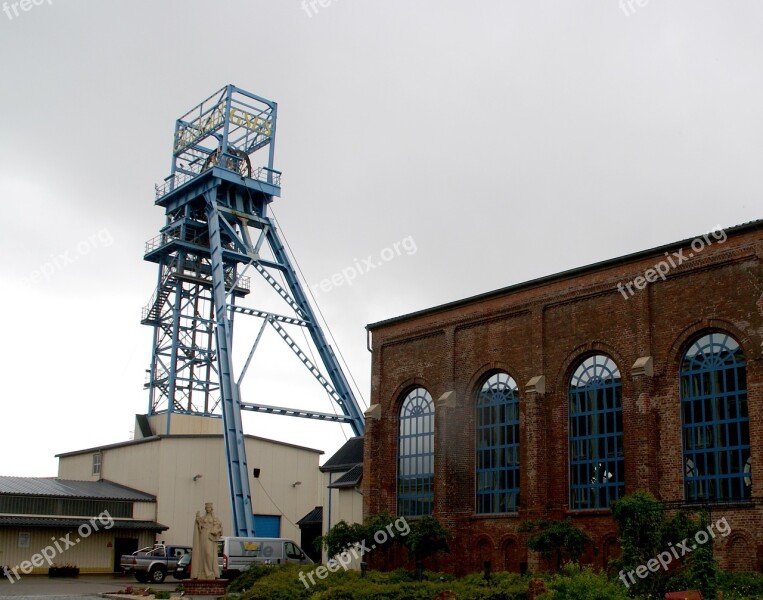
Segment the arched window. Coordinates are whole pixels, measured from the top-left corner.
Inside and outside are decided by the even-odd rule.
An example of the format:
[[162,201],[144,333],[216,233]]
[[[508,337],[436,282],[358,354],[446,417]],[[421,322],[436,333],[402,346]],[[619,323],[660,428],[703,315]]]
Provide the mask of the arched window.
[[685,500],[689,502],[750,500],[751,496],[751,470],[749,425],[745,358],[739,344],[726,333],[714,332],[702,336],[691,345],[683,358],[680,371],[683,436],[684,480]]
[[520,473],[519,442],[519,401],[516,382],[507,373],[499,372],[489,377],[482,386],[476,404],[476,513],[508,513],[517,511],[519,502]]
[[434,450],[434,406],[431,395],[424,388],[417,388],[408,393],[401,406],[399,424],[398,451],[398,479],[397,484],[398,506],[398,515],[405,516],[431,515],[433,500]]
[[619,369],[609,357],[602,355],[594,355],[583,360],[574,372],[570,383],[569,396],[570,498],[570,509],[575,510],[608,508],[613,501],[624,495],[624,469],[621,379]]

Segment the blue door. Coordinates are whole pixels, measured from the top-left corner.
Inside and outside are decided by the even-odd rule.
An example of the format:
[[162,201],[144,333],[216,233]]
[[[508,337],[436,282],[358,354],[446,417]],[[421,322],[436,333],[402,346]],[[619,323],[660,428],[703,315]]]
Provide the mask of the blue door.
[[265,537],[280,538],[280,529],[281,519],[280,515],[258,515],[253,515],[254,520],[255,534],[258,537]]

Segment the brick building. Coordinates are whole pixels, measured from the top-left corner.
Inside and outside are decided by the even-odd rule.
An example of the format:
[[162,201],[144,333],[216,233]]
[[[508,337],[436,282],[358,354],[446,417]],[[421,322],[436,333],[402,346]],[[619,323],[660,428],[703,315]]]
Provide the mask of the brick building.
[[488,558],[495,570],[537,569],[541,562],[525,546],[526,535],[518,531],[523,519],[570,517],[591,535],[600,552],[587,558],[600,566],[617,552],[616,531],[609,507],[614,499],[642,488],[674,506],[707,508],[713,520],[725,515],[732,533],[715,541],[720,566],[742,570],[757,570],[763,563],[763,477],[752,476],[763,471],[763,369],[760,362],[763,337],[763,219],[754,222],[536,280],[369,325],[372,348],[372,405],[366,414],[363,491],[365,516],[384,511],[394,515],[434,514],[455,534],[450,555],[443,555],[435,567],[459,573],[478,570]]

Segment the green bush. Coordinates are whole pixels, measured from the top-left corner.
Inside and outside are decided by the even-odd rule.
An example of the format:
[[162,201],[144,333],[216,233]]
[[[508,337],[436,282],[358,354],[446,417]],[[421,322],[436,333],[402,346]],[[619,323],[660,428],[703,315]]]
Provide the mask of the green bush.
[[723,591],[724,600],[742,600],[763,598],[763,574],[755,572],[733,573],[718,571],[717,578],[718,589]]
[[527,540],[527,545],[530,549],[540,553],[543,558],[550,564],[553,556],[556,556],[555,567],[557,571],[561,569],[563,563],[570,562],[577,562],[587,546],[592,544],[590,537],[582,530],[573,525],[570,518],[564,520],[550,521],[541,520],[535,521],[527,521],[520,527],[520,531],[532,533]]
[[265,566],[253,564],[229,584],[228,591],[235,592],[239,592],[251,589],[255,582],[274,573],[280,567],[270,566]]
[[441,590],[435,583],[425,581],[421,582],[395,583],[381,584],[364,580],[347,581],[330,589],[324,590],[313,594],[311,598],[315,600],[430,600]]
[[410,533],[403,539],[403,543],[415,561],[418,580],[423,577],[423,560],[440,552],[449,552],[448,541],[450,534],[435,517],[424,516],[414,521],[410,526]]
[[[698,531],[708,528],[707,516],[703,513],[694,519],[681,510],[669,518],[665,513],[663,505],[648,492],[639,490],[616,501],[612,507],[613,516],[618,526],[618,537],[623,555],[609,563],[612,570],[630,572],[647,563],[685,539],[691,540]],[[666,591],[678,591],[688,589],[700,589],[705,598],[714,598],[717,587],[716,579],[718,570],[713,555],[713,542],[700,545],[690,554],[671,563],[670,572],[660,569],[644,579],[637,579],[630,589],[634,594],[661,598]]]
[[527,590],[527,579],[515,574],[496,573],[490,582],[485,582],[480,573],[459,579],[447,574],[428,572],[424,581],[415,581],[413,574],[400,570],[389,572],[369,571],[365,579],[358,572],[341,570],[322,579],[313,576],[314,585],[307,587],[299,579],[300,571],[305,575],[304,579],[310,582],[306,575],[315,568],[296,565],[285,565],[279,567],[261,568],[257,578],[246,572],[229,587],[230,592],[241,591],[241,600],[295,600],[304,598],[314,600],[405,600],[428,600],[444,590],[453,590],[461,600],[524,600]]
[[[424,581],[415,581],[413,575],[403,570],[388,572],[369,571],[365,579],[356,571],[329,573],[325,579],[313,578],[315,584],[306,589],[298,574],[312,572],[315,566],[286,565],[275,567],[255,567],[256,571],[245,573],[231,585],[229,591],[234,592],[234,583],[242,594],[239,600],[429,600],[446,589],[454,592],[460,600],[526,600],[530,576],[501,572],[494,573],[489,582],[479,572],[459,578],[439,573],[428,573]],[[662,598],[662,594],[632,596],[619,579],[574,565],[566,565],[559,574],[541,574],[549,591],[542,600],[627,600],[634,597],[640,600],[656,600]],[[719,572],[717,578],[718,589],[724,591],[724,600],[760,600],[763,596],[763,575],[755,573],[734,574]],[[688,568],[671,581],[678,586],[670,589],[697,589],[688,582]]]
[[444,585],[442,589],[449,589],[455,592],[459,599],[472,600],[525,600],[528,590],[529,578],[511,573],[499,572],[494,574],[489,582],[485,580],[482,574],[475,573]]
[[[698,546],[689,557],[689,573],[691,580],[696,587],[700,589],[704,598],[711,598],[716,597],[718,568],[713,555],[713,540]],[[697,530],[707,529],[708,525],[708,520],[707,515],[703,512],[699,518]]]
[[332,527],[325,535],[320,537],[315,540],[316,549],[321,550],[325,546],[328,556],[331,557],[335,556],[347,548],[352,546],[361,540],[368,539],[375,531],[371,531],[369,536],[368,528],[364,525],[359,523],[349,524],[343,520]]
[[[364,540],[368,546],[372,546],[374,535],[379,531],[385,531],[392,524],[399,520],[392,517],[386,512],[381,513],[367,517],[362,524],[358,523],[348,524],[345,520],[340,521],[330,529],[325,536],[318,537],[315,541],[315,547],[319,550],[325,548],[329,557],[333,557],[345,550]],[[399,531],[393,528],[393,533],[384,545],[388,548],[406,542]]]
[[630,597],[627,590],[623,584],[617,580],[612,580],[603,574],[597,573],[588,568],[581,568],[575,565],[567,565],[561,574],[554,576],[546,582],[549,593],[542,596],[543,600],[549,599],[558,600],[629,600]]

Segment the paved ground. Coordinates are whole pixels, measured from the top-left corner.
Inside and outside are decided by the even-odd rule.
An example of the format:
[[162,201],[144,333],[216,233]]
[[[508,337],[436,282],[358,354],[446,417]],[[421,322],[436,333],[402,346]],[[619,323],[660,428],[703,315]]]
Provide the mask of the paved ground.
[[45,576],[26,576],[12,584],[5,578],[0,578],[0,600],[11,599],[59,600],[90,599],[99,598],[98,594],[105,593],[112,593],[128,585],[146,587],[150,585],[154,590],[161,590],[174,591],[181,582],[176,580],[170,576],[164,583],[159,585],[149,584],[140,584],[131,577],[93,576],[84,575],[77,578],[49,578]]

